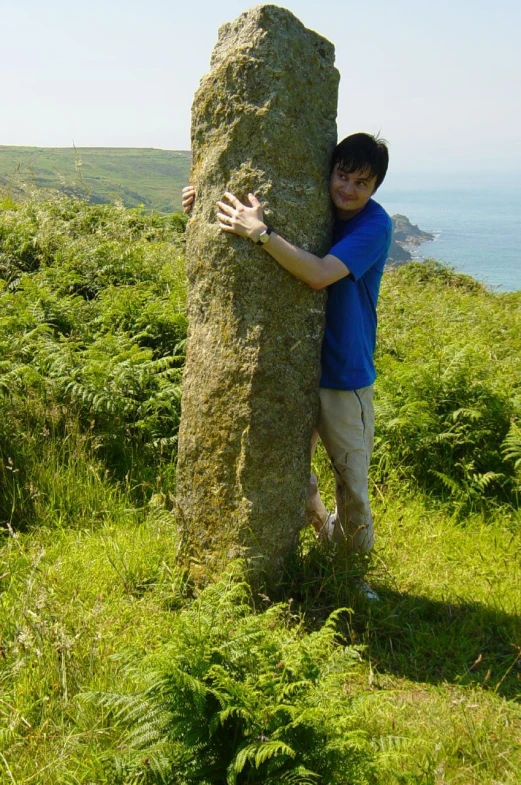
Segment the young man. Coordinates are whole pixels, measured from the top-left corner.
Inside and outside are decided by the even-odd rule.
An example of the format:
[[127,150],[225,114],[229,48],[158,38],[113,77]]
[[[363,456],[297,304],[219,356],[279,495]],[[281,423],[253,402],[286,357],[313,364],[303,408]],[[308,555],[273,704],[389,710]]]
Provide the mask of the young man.
[[[385,178],[388,165],[388,150],[384,141],[365,133],[357,133],[346,138],[336,147],[333,156],[329,190],[336,217],[332,247],[327,255],[321,258],[293,245],[270,229],[264,221],[262,208],[255,195],[249,194],[249,205],[244,205],[228,191],[217,204],[219,225],[222,231],[235,233],[262,245],[263,250],[289,272],[315,289],[328,288],[325,332],[322,350],[322,372],[320,384],[320,412],[312,443],[313,452],[319,435],[334,467],[336,483],[336,513],[329,516],[319,496],[315,476],[311,477],[307,513],[319,534],[336,542],[343,542],[350,552],[368,554],[373,544],[373,524],[368,493],[368,470],[374,438],[373,385],[376,376],[373,358],[375,346],[377,320],[376,309],[381,279],[391,240],[392,222],[385,210],[371,198]],[[183,209],[188,213],[195,196],[193,186],[183,190]]]

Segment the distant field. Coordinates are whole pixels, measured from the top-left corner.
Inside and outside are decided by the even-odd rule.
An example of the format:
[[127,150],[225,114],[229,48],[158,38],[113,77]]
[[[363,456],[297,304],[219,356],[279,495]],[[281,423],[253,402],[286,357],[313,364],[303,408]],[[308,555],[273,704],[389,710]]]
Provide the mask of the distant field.
[[33,187],[56,189],[67,194],[76,194],[93,203],[112,203],[118,197],[127,208],[142,204],[148,209],[167,213],[181,210],[180,190],[188,181],[190,162],[190,152],[140,148],[45,148],[0,146],[0,188],[6,189],[15,197]]

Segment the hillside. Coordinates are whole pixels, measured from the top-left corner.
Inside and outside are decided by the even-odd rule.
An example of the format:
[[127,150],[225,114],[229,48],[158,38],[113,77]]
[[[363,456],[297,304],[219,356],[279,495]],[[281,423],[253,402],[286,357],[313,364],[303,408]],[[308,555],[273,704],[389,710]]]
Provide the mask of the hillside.
[[[278,597],[250,597],[239,562],[199,593],[179,565],[175,497],[175,461],[186,334],[183,218],[55,197],[0,204],[0,782],[21,785],[179,785],[347,785],[518,785],[521,768],[520,530],[521,468],[521,292],[499,294],[430,260],[387,271],[382,284],[376,390],[377,437],[371,473],[377,540],[369,579],[382,599],[368,606],[352,589],[353,567],[305,530]],[[320,447],[314,462],[327,505],[334,503],[334,477]]]
[[181,204],[180,196],[181,188],[187,184],[190,165],[190,152],[139,148],[44,148],[0,146],[0,185],[15,197],[34,187],[55,189],[65,194],[78,196],[94,203],[112,203],[119,198],[127,208],[143,204],[145,208],[167,213],[180,210]]

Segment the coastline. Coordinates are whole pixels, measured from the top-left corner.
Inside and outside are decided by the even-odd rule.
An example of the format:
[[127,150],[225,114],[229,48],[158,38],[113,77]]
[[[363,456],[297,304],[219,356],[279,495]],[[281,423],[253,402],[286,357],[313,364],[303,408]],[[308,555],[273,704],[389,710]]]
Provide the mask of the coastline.
[[379,201],[390,215],[401,214],[407,216],[410,222],[431,233],[432,239],[420,243],[413,248],[407,247],[412,259],[420,260],[434,258],[452,267],[455,271],[471,276],[492,290],[504,292],[521,290],[521,219],[517,206],[521,197],[521,185],[515,185],[502,189],[485,187],[485,182],[475,188],[435,187],[426,180],[424,188],[418,180],[412,187],[393,190],[383,187]]

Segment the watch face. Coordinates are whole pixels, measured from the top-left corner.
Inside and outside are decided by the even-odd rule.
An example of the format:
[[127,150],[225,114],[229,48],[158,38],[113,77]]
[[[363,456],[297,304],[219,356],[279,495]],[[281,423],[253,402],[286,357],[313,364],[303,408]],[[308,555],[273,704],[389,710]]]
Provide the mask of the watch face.
[[267,242],[269,239],[269,234],[265,231],[263,232],[262,232],[259,238],[261,243],[263,244]]

